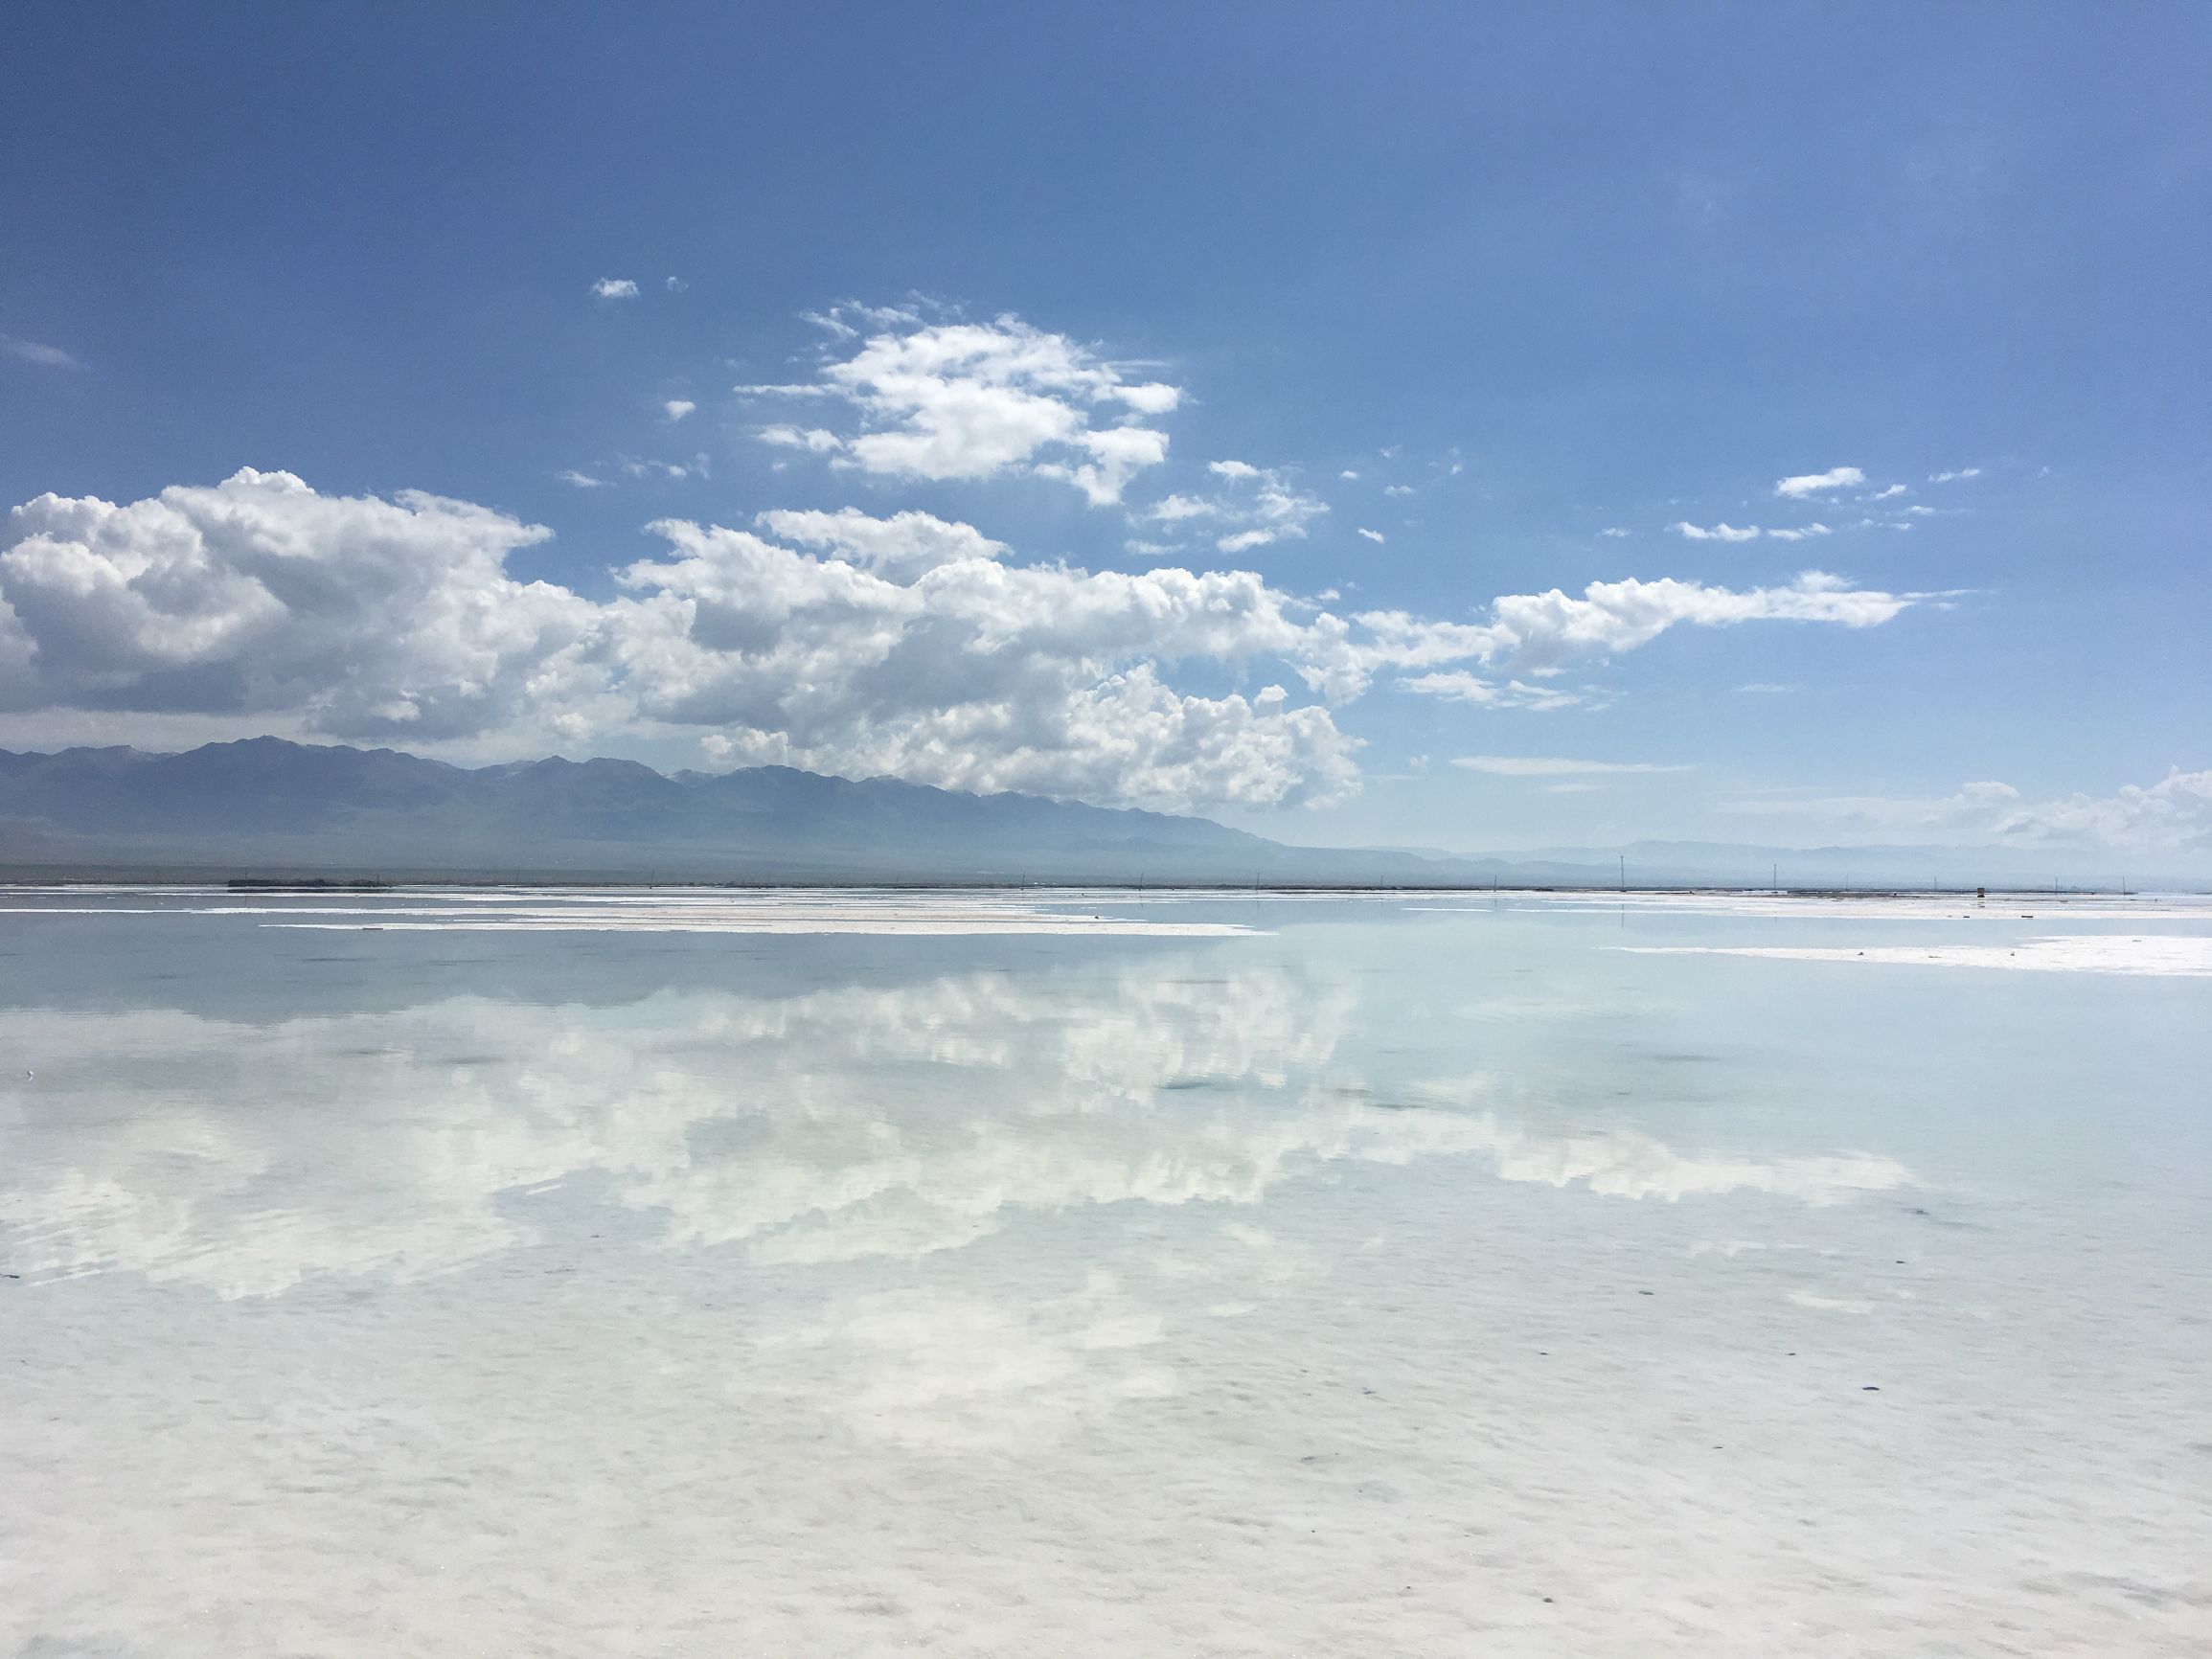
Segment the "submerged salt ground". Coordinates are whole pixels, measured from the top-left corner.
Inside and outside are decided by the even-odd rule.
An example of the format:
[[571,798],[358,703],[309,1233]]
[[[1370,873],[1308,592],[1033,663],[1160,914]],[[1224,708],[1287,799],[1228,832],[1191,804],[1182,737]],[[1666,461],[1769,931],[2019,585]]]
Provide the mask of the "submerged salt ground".
[[[0,916],[1,1247],[0,1652],[864,1651],[2175,1653],[2207,1639],[2212,1444],[2201,1419],[2212,1252],[2212,989],[2200,977],[2098,971],[2126,940],[2201,944],[2212,923],[2188,902],[1962,918],[1934,904],[1061,895],[764,896],[743,916],[683,894],[389,895],[354,900],[83,891],[15,895]],[[2023,948],[2059,938],[2074,966],[2031,974],[1874,955]]]

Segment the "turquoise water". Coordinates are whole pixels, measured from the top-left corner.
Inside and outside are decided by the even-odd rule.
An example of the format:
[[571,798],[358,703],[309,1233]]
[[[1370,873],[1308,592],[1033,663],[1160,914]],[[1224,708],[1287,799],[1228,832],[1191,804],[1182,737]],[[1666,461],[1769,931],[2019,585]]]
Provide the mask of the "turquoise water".
[[[2212,977],[1857,958],[1862,948],[2024,950],[2047,939],[2203,940],[2212,917],[2188,905],[1146,896],[388,896],[287,899],[154,890],[0,897],[0,1647],[27,1653],[2176,1653],[2211,1639]],[[1837,960],[1707,953],[1846,950]]]

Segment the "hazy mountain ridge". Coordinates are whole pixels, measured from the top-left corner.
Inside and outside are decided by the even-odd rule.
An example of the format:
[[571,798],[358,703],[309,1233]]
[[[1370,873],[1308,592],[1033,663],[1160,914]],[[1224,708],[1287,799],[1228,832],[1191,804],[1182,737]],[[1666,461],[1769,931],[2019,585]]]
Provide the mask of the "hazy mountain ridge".
[[[436,876],[791,881],[894,880],[1613,886],[1860,887],[2111,885],[2130,871],[2122,854],[2055,849],[1884,846],[1789,849],[1745,844],[1644,841],[1622,848],[1561,847],[1473,858],[1402,850],[1292,847],[1201,818],[1012,794],[976,795],[885,778],[856,780],[777,766],[666,774],[632,760],[551,758],[468,768],[395,750],[308,744],[262,737],[166,755],[121,747],[0,753],[0,871],[11,875],[379,874]],[[2137,885],[2201,886],[2203,878],[2142,868]]]
[[668,775],[633,761],[548,759],[470,769],[393,750],[302,744],[269,738],[209,745],[177,755],[83,747],[48,755],[0,752],[0,861],[15,866],[286,863],[314,868],[628,873],[742,877],[802,874],[987,878],[1232,879],[1344,876],[1434,878],[1426,861],[1401,854],[1296,850],[1201,818],[1090,806],[1018,794],[973,795],[884,778],[855,780],[776,766]]

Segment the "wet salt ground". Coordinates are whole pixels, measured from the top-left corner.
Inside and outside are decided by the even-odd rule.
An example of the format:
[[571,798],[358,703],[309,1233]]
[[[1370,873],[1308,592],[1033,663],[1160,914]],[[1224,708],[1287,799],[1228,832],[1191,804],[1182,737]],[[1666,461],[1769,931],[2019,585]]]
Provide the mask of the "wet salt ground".
[[[1616,946],[1896,949],[1959,940],[1956,924],[1841,917],[1243,900],[1174,905],[1175,919],[1270,930],[1231,937],[770,938],[300,933],[236,917],[8,918],[0,932],[0,1054],[36,1069],[0,1093],[0,1649],[29,1652],[1567,1652],[2178,1653],[2211,1636],[2212,1425],[2207,1417],[2212,989],[2201,979],[1621,952]],[[2079,927],[2189,937],[2200,922],[2137,916]]]

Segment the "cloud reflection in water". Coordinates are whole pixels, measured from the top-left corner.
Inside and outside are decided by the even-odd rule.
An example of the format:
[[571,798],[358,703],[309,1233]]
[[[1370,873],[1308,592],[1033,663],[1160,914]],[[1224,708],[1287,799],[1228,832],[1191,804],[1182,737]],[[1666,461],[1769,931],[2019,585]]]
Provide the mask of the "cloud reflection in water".
[[1499,1095],[1482,1077],[1421,1087],[1403,1106],[1371,1100],[1339,1057],[1359,1012],[1357,981],[1317,968],[1193,954],[1022,975],[970,970],[905,986],[839,985],[787,996],[666,990],[620,1010],[457,997],[404,1011],[241,1025],[169,1010],[0,1015],[0,1043],[42,1056],[39,1088],[17,1101],[25,1155],[0,1180],[0,1207],[16,1268],[47,1276],[124,1269],[236,1297],[275,1295],[330,1274],[416,1281],[540,1239],[525,1194],[596,1176],[619,1204],[655,1216],[664,1248],[736,1246],[760,1264],[827,1263],[953,1250],[1003,1229],[1015,1215],[1117,1204],[1259,1203],[1280,1182],[1334,1159],[1394,1165],[1440,1155],[1481,1156],[1500,1178],[1665,1199],[1748,1190],[1819,1203],[1905,1184],[1907,1171],[1889,1158],[1689,1155],[1632,1129],[1555,1134],[1483,1106]]

